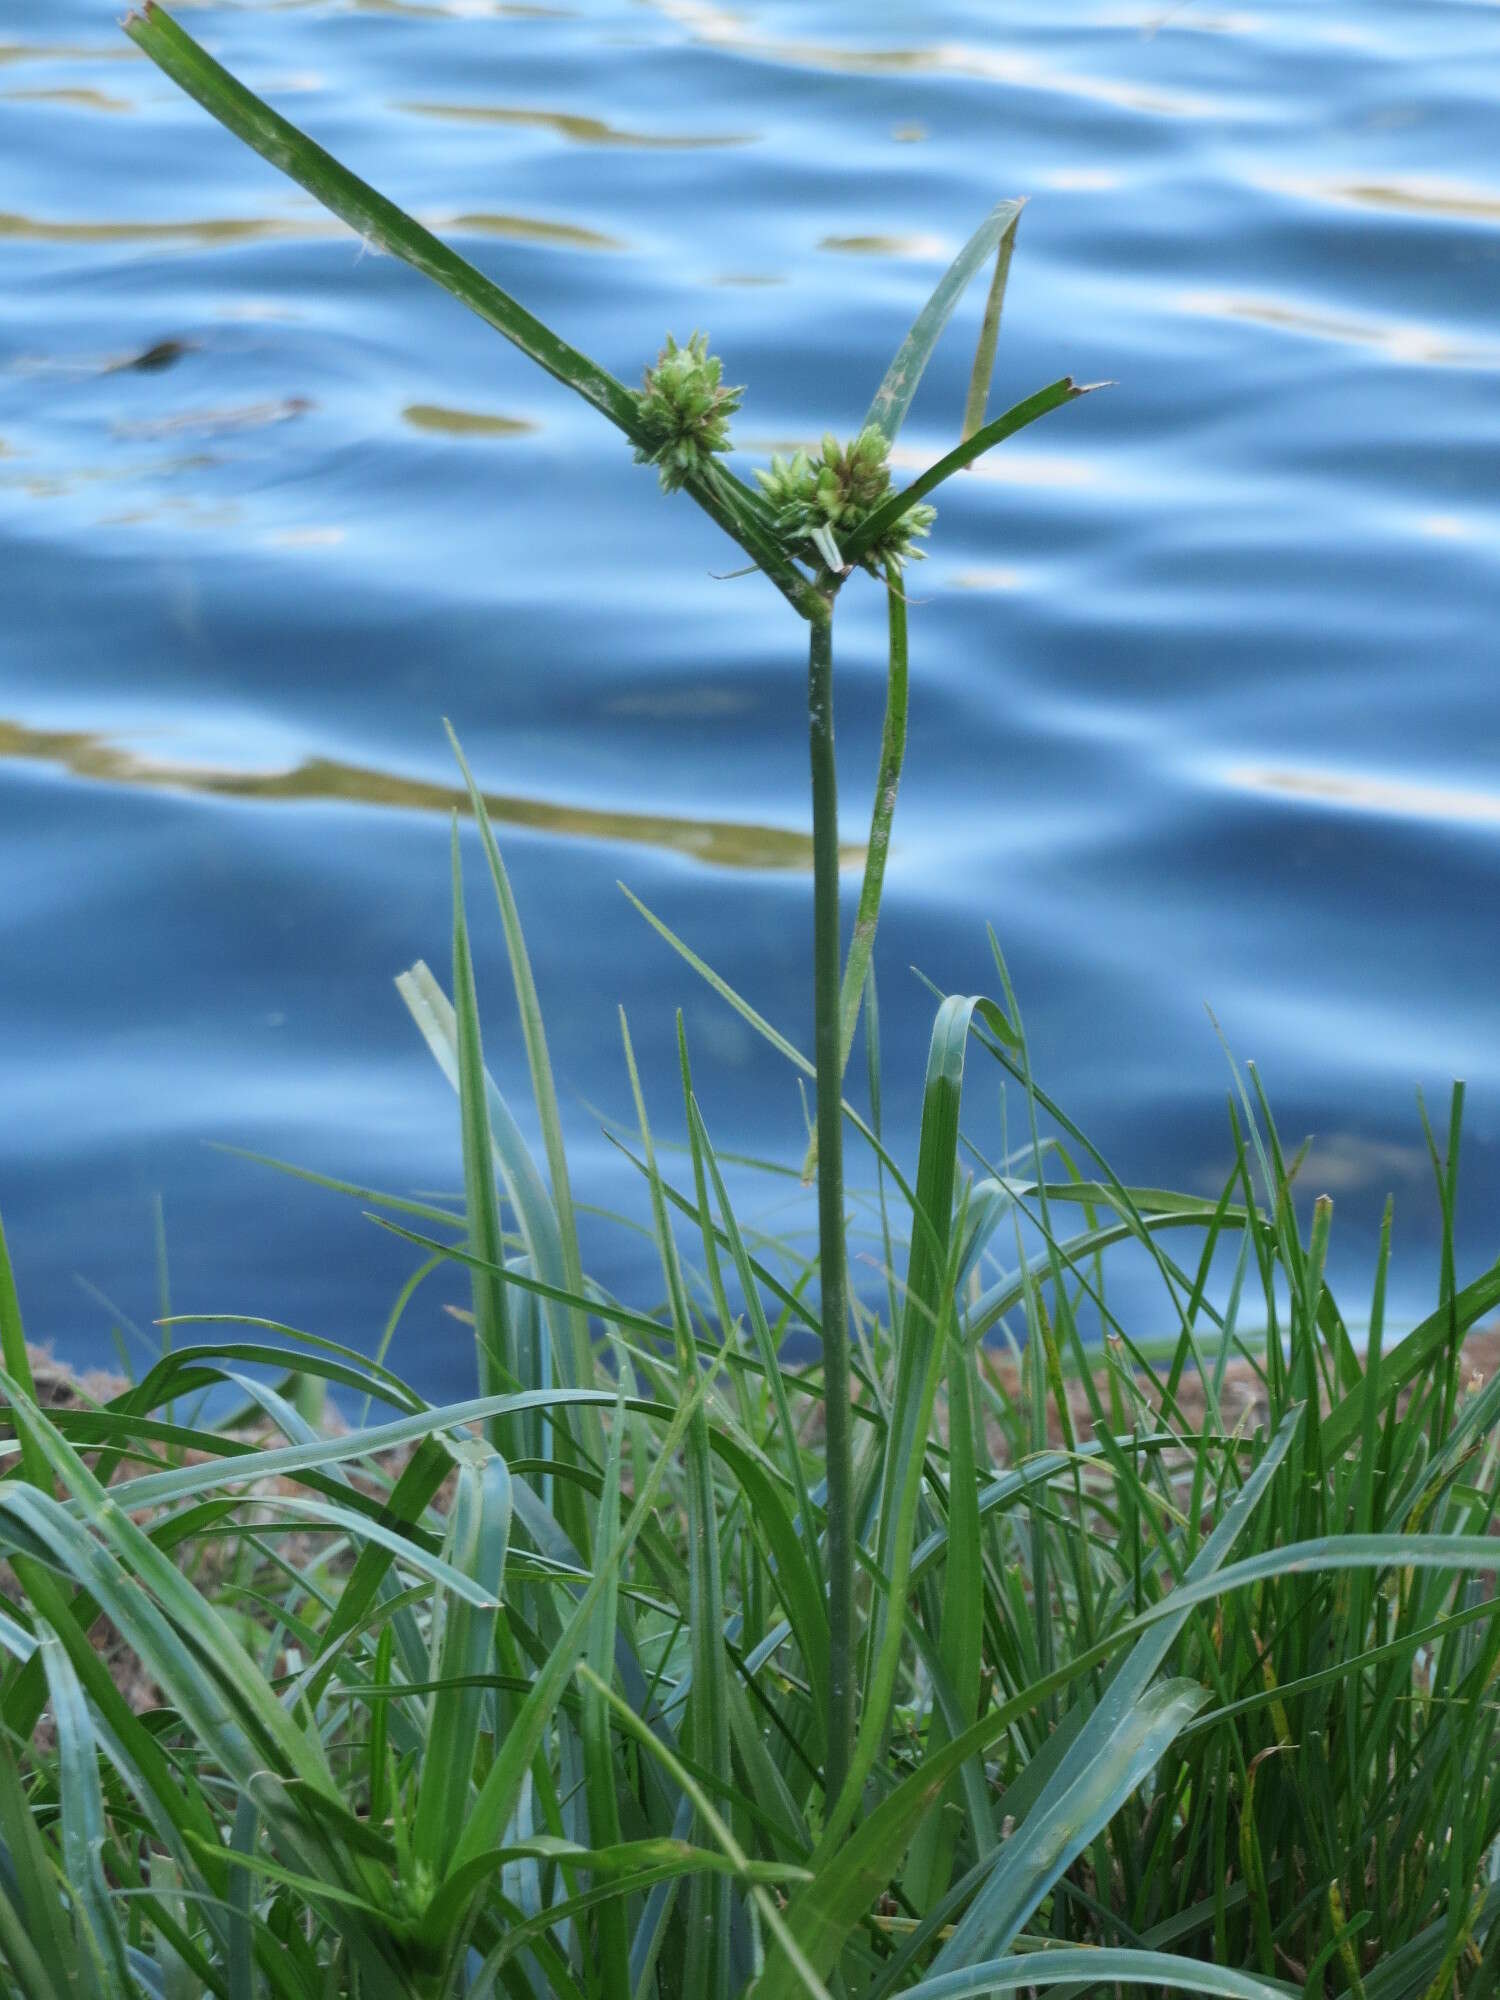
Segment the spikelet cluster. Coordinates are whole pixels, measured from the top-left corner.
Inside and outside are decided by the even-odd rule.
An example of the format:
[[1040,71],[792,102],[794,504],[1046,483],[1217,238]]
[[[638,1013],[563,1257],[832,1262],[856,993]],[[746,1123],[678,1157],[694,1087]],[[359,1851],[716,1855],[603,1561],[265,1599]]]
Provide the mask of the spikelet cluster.
[[[756,471],[778,534],[791,553],[834,569],[842,568],[839,538],[850,539],[891,491],[888,441],[877,426],[868,426],[845,447],[827,433],[816,456],[801,449],[791,456],[773,455],[769,470]],[[863,566],[874,573],[886,566],[898,571],[906,561],[920,558],[923,552],[915,543],[928,535],[937,510],[920,502],[910,508],[859,557]]]
[[722,360],[708,353],[707,334],[695,332],[683,347],[669,334],[654,366],[647,368],[637,402],[645,440],[635,451],[636,462],[655,464],[663,492],[677,491],[689,477],[706,470],[713,455],[729,449],[729,418],[739,405],[744,389],[722,385]]

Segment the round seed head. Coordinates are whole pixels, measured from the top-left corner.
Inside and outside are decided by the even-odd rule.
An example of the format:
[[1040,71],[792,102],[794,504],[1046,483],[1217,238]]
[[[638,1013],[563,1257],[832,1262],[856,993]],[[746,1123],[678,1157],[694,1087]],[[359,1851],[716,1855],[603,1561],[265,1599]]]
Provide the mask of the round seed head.
[[[755,474],[772,513],[774,527],[788,552],[808,563],[823,565],[828,562],[828,536],[852,538],[891,491],[888,441],[877,426],[868,426],[847,446],[826,432],[816,457],[801,449],[789,458],[774,453],[769,469]],[[861,566],[877,574],[883,567],[898,571],[905,561],[919,559],[923,551],[915,545],[929,533],[936,509],[919,502],[911,507],[860,555]]]
[[655,464],[663,491],[672,492],[708,468],[713,455],[730,449],[729,419],[741,400],[743,388],[723,386],[721,358],[708,353],[707,334],[696,331],[681,347],[669,333],[655,365],[646,369],[637,405],[643,437],[635,452],[636,462]]

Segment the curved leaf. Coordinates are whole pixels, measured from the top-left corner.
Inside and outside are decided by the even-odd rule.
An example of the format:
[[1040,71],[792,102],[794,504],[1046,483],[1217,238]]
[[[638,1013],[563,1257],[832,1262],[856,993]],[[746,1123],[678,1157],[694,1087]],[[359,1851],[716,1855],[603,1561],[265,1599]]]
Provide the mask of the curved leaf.
[[984,2000],[984,1996],[1084,1981],[1089,1991],[1120,1985],[1141,1985],[1156,1989],[1222,1996],[1222,2000],[1288,2000],[1302,1989],[1172,1954],[1116,1948],[1060,1949],[985,1961],[957,1971],[924,1980],[905,1990],[904,2000]]
[[864,425],[876,427],[893,443],[904,422],[930,356],[961,297],[991,252],[999,250],[1008,268],[1008,255],[1001,247],[1003,239],[1013,240],[1024,201],[1004,200],[990,211],[944,274],[893,359],[866,416]]
[[1038,391],[968,437],[942,458],[936,461],[905,488],[888,496],[842,544],[843,561],[852,565],[926,495],[996,445],[1058,407],[1106,385],[1101,383],[1079,385],[1066,376]]

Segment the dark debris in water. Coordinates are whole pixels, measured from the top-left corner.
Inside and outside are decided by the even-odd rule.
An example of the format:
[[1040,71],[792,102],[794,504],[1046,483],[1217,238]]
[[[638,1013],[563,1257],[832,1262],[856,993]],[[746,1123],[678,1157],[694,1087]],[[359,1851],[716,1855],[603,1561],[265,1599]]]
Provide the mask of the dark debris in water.
[[107,364],[103,373],[134,372],[152,373],[161,372],[174,365],[197,347],[197,343],[174,338],[164,338],[133,354]]

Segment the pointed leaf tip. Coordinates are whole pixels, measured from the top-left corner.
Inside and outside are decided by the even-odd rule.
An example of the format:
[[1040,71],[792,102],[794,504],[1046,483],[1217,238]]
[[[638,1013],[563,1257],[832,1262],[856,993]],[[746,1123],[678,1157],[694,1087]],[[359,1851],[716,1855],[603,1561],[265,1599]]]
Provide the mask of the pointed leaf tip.
[[[998,252],[997,287],[1002,296],[1009,257],[1004,245],[1013,243],[1024,200],[1009,199],[996,204],[948,268],[898,350],[867,414],[864,425],[877,427],[892,443],[901,429],[930,355],[968,284],[991,255]],[[993,287],[987,314],[998,331],[999,304]],[[977,356],[986,385],[994,347],[989,341],[989,362]]]
[[894,521],[952,475],[964,469],[987,450],[1048,413],[1077,398],[1082,392],[1068,376],[1053,382],[968,436],[962,443],[919,475],[909,486],[883,500],[842,545],[845,561],[852,564],[860,561],[869,547],[888,531]]

